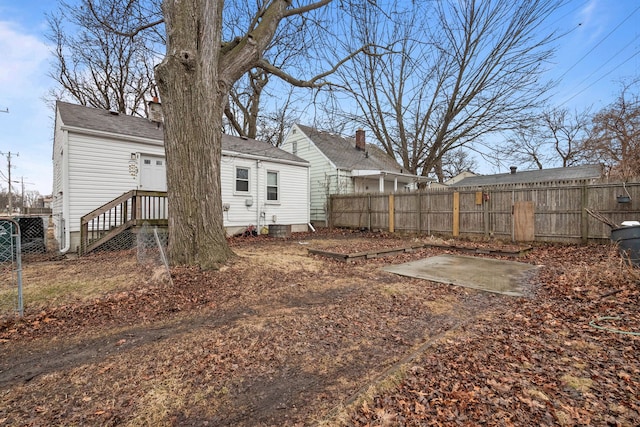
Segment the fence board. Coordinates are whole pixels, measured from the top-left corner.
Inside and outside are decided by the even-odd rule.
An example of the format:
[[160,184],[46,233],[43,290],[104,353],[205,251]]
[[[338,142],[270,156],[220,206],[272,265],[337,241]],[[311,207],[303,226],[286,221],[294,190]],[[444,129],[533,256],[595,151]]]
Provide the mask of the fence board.
[[[610,228],[585,213],[584,208],[594,209],[618,223],[627,220],[640,220],[640,183],[612,183],[584,184],[573,182],[539,184],[531,185],[507,185],[479,188],[429,189],[417,192],[393,194],[394,205],[391,213],[395,230],[399,232],[430,235],[434,234],[450,236],[454,234],[454,193],[458,193],[459,200],[458,225],[460,236],[492,237],[512,240],[514,234],[514,224],[513,207],[517,202],[531,202],[533,206],[534,241],[573,242],[591,240],[610,239]],[[390,221],[389,194],[331,195],[331,216],[333,226],[351,228],[367,228],[375,230],[388,230]],[[631,197],[630,203],[619,203],[617,198],[622,195]]]

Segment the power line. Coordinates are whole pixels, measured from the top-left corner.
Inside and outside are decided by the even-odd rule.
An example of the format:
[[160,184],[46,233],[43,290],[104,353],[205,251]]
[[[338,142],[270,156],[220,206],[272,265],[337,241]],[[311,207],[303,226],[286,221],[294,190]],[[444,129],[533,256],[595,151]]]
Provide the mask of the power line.
[[605,36],[588,51],[570,67],[558,78],[560,80],[570,72],[574,68],[595,50],[599,46],[615,32],[639,10],[640,10],[640,6],[639,6],[631,12],[628,16],[615,27]]
[[[615,71],[619,69],[619,67],[623,65],[628,62],[639,54],[640,54],[640,51],[637,51],[624,61],[618,64],[614,67],[587,86],[583,89],[579,91],[574,94],[569,98],[562,102],[559,106],[565,105],[565,104],[584,92],[609,75]],[[580,84],[581,84],[588,79],[584,79]],[[595,73],[594,71],[589,77]]]

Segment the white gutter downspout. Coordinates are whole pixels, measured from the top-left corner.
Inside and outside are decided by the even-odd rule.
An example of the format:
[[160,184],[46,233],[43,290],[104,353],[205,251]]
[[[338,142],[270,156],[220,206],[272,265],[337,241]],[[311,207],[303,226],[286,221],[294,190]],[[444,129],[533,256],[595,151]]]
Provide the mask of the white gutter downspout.
[[314,232],[316,231],[312,224],[311,223],[310,217],[311,207],[311,195],[310,182],[311,178],[310,171],[310,166],[308,166],[307,169],[307,210],[306,215],[307,223],[310,229]]
[[255,205],[256,213],[256,231],[259,235],[261,233],[260,222],[261,215],[260,194],[260,174],[261,160],[256,160],[256,201]]
[[65,247],[59,251],[63,254],[69,251],[71,245],[70,230],[70,222],[68,217],[70,217],[69,188],[69,156],[68,141],[69,133],[65,130],[63,134],[62,161],[63,191],[62,213],[63,211],[62,219],[64,224],[65,242]]

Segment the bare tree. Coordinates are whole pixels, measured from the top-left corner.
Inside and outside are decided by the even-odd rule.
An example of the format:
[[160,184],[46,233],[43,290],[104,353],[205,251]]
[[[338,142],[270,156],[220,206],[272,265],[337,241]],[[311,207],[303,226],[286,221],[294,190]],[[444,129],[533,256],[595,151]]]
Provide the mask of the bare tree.
[[527,169],[531,167],[538,169],[543,169],[549,162],[551,157],[547,145],[542,143],[543,138],[541,136],[544,131],[540,117],[530,119],[529,123],[511,131],[507,135],[505,139],[505,144],[499,148],[496,146],[497,157],[501,158],[503,162],[506,161],[512,165],[516,165]]
[[541,23],[559,6],[557,0],[534,0],[525,2],[466,0],[414,3],[406,10],[390,10],[387,19],[381,19],[378,12],[368,8],[362,11],[357,33],[352,37],[358,44],[376,46],[371,48],[372,55],[362,56],[341,71],[343,85],[355,100],[359,111],[345,114],[354,122],[369,129],[388,154],[398,157],[404,168],[414,173],[426,175],[434,171],[439,175],[442,156],[463,146],[482,143],[484,137],[508,129],[514,129],[539,105],[548,86],[537,84],[545,63],[552,55],[553,34],[540,34]]
[[42,197],[40,193],[36,190],[26,190],[22,196],[22,200],[24,207],[33,207],[35,206],[37,201]]
[[[300,117],[293,105],[293,88],[288,84],[283,85],[266,70],[257,67],[248,71],[235,83],[230,91],[229,101],[225,109],[225,132],[269,142],[278,147],[282,142],[286,130]],[[274,67],[281,70],[297,68],[308,59],[314,39],[313,32],[316,27],[306,24],[300,16],[283,21],[262,56]],[[252,12],[247,3],[238,2],[228,9],[225,37],[232,39],[241,35]]]
[[561,162],[561,167],[567,167],[574,166],[583,162],[583,156],[582,145],[588,134],[588,127],[591,117],[588,109],[581,112],[575,111],[571,114],[567,109],[556,109],[543,112],[542,118],[544,126],[548,136],[549,143],[552,147],[553,159],[559,158]]
[[231,91],[228,103],[225,108],[224,125],[225,133],[233,134],[270,143],[278,148],[284,140],[286,133],[300,118],[300,113],[295,105],[294,88],[281,85],[275,89],[267,87],[271,76],[263,70],[256,69],[248,71],[234,86]]
[[495,148],[502,160],[514,165],[541,169],[552,166],[569,167],[584,163],[585,161],[582,145],[588,134],[591,117],[589,110],[571,112],[566,109],[551,109],[547,108],[518,128],[505,133],[505,143]]
[[[57,89],[52,89],[48,95],[49,101],[60,100],[72,100],[80,104],[135,115],[144,115],[146,106],[145,101],[157,95],[153,77],[153,67],[159,60],[152,49],[155,41],[163,42],[148,34],[144,37],[133,38],[121,37],[99,23],[91,9],[62,1],[57,13],[48,16],[49,30],[47,37],[55,45],[53,67],[49,74],[59,85]],[[100,12],[104,18],[120,21],[130,15],[126,0],[114,0],[112,4],[100,3]]]
[[472,157],[471,157],[469,152],[461,148],[457,148],[459,149],[447,151],[442,157],[441,163],[442,165],[442,175],[445,181],[458,175],[463,172],[476,170],[478,167],[477,161]]
[[595,114],[592,121],[592,127],[590,136],[585,142],[583,148],[588,159],[592,162],[601,162],[610,172],[610,176],[626,181],[640,176],[640,91],[640,78],[635,80],[623,83],[619,96],[612,104]]
[[[205,268],[216,268],[226,261],[232,254],[225,237],[222,212],[220,166],[224,109],[233,86],[247,71],[260,69],[295,86],[313,88],[326,84],[325,80],[336,68],[363,50],[355,50],[325,72],[306,80],[295,77],[274,65],[265,55],[281,23],[309,16],[313,12],[330,4],[332,0],[300,1],[293,7],[291,0],[270,0],[263,2],[225,2],[221,0],[183,0],[179,2],[166,0],[162,4],[163,21],[166,31],[166,53],[161,63],[156,66],[155,75],[163,106],[169,213],[169,256],[172,264],[195,265]],[[135,26],[127,22],[117,28],[105,17],[101,16],[93,0],[84,0],[102,24],[121,36],[133,38],[153,24],[148,17],[141,16]],[[245,6],[248,14],[228,12]],[[227,28],[235,28],[235,33],[225,33]],[[226,19],[230,16],[235,19],[230,25]],[[230,39],[225,38],[230,34],[236,34]]]

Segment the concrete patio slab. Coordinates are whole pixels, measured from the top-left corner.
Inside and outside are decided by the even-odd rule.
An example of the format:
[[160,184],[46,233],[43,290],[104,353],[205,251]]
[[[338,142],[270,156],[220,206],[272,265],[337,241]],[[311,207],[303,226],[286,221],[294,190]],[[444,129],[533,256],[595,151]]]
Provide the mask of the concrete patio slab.
[[523,285],[526,274],[535,270],[538,266],[518,262],[467,256],[445,254],[407,263],[385,267],[385,271],[401,275],[429,280],[441,283],[450,284],[512,296],[523,296]]

